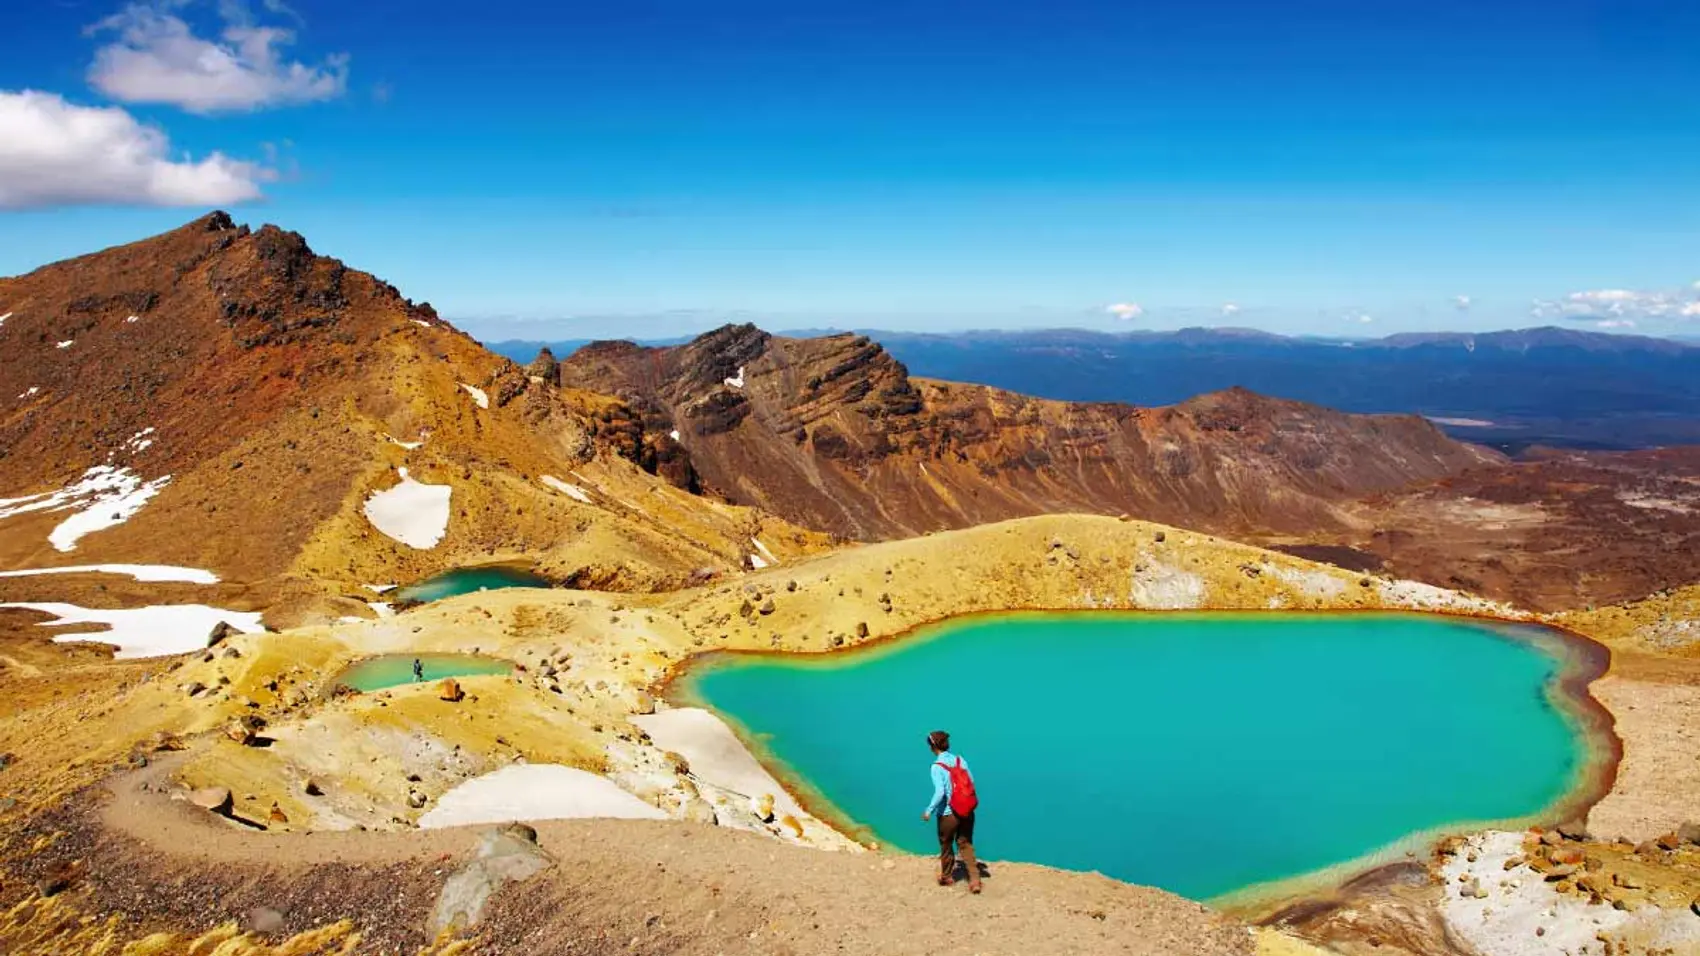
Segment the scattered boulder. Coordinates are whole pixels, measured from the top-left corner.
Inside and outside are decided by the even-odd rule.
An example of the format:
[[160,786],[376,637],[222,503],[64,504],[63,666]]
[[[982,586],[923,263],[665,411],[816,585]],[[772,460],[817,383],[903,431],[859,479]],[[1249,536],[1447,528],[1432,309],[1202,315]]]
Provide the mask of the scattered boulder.
[[209,787],[196,790],[190,793],[188,799],[191,804],[219,815],[227,815],[233,810],[233,795],[228,788],[216,787]]
[[251,746],[255,741],[256,735],[254,730],[241,721],[233,721],[225,725],[224,732],[227,737],[240,745]]
[[465,696],[465,692],[454,678],[445,678],[438,684],[438,695],[441,700],[452,702],[461,702]]
[[753,810],[757,818],[764,823],[772,823],[775,817],[774,807],[775,799],[772,794],[763,794],[755,800]]
[[681,809],[681,817],[686,821],[711,825],[718,825],[718,816],[712,804],[701,796],[694,795],[686,800]]
[[5,753],[0,753],[0,770],[6,769],[16,762],[16,757],[13,753],[7,752]]
[[316,797],[325,795],[323,789],[316,781],[310,779],[305,782],[303,789],[307,795]]
[[1700,822],[1685,822],[1677,829],[1676,834],[1681,842],[1693,845],[1700,845]]
[[749,600],[745,599],[741,604],[738,611],[740,616],[747,618],[753,614],[755,609]]
[[656,709],[655,701],[651,695],[646,692],[639,692],[636,697],[635,706],[635,712],[640,715],[647,715],[654,714]]
[[1680,848],[1684,841],[1679,837],[1678,833],[1673,831],[1657,838],[1654,842],[1659,849],[1667,851],[1674,851]]
[[1162,531],[1157,531],[1154,536],[1154,541],[1158,543],[1163,543],[1166,539],[1166,533]]
[[269,809],[268,816],[269,821],[274,824],[289,824],[289,819],[278,803],[274,801]]
[[208,636],[206,647],[212,647],[218,645],[239,632],[227,622],[221,620],[211,630]]
[[197,681],[192,681],[182,687],[187,697],[196,697],[208,690],[204,683]]
[[769,597],[759,609],[759,613],[764,616],[771,615],[776,609],[773,600]]
[[407,805],[413,809],[422,809],[427,805],[429,801],[427,796],[419,790],[410,788],[406,800]]
[[858,622],[856,629],[856,634],[858,638],[866,639],[870,633],[868,624],[865,622]]
[[1557,833],[1568,840],[1585,841],[1589,839],[1589,832],[1584,822],[1580,820],[1573,820],[1559,824],[1556,828]]
[[478,923],[490,898],[507,883],[528,880],[550,866],[553,861],[537,844],[535,830],[517,824],[483,832],[475,859],[446,880],[427,927],[427,935],[433,939],[451,930],[472,928]]

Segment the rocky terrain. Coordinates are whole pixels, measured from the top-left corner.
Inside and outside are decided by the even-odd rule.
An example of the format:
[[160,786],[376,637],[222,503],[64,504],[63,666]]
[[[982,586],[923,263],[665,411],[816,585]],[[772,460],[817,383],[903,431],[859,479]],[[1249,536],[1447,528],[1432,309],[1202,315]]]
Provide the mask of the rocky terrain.
[[[794,341],[732,326],[673,349],[606,343],[521,366],[495,356],[383,282],[312,252],[300,236],[215,214],[158,237],[0,281],[0,666],[0,953],[815,953],[1007,953],[1511,956],[1562,951],[1603,956],[1692,952],[1700,891],[1700,586],[1693,585],[1694,459],[1682,450],[1511,463],[1410,417],[1353,416],[1231,389],[1161,409],[1043,401],[979,386],[914,379],[885,352],[854,335]],[[1623,752],[1587,817],[1553,832],[1478,833],[1339,882],[1292,888],[1229,913],[1098,877],[997,862],[978,900],[925,885],[926,861],[859,844],[806,811],[713,714],[665,699],[669,675],[696,654],[723,649],[817,654],[888,638],[954,615],[1012,608],[1423,610],[1552,622],[1608,646],[1611,668],[1591,684]],[[559,587],[481,592],[410,608],[386,603],[387,588],[449,568],[501,560],[533,566]],[[343,670],[375,654],[495,655],[514,671],[350,693]],[[500,800],[566,800],[616,818],[502,827],[516,813],[466,796],[495,779]],[[56,643],[74,618],[100,643]]]
[[[219,212],[159,236],[0,281],[0,458],[0,568],[134,561],[194,567],[259,588],[269,606],[294,593],[361,593],[360,585],[411,580],[447,567],[508,556],[522,557],[562,580],[620,588],[665,587],[740,567],[755,535],[780,552],[808,551],[826,540],[757,512],[710,503],[654,475],[667,467],[647,456],[629,410],[612,398],[557,387],[553,374],[533,375],[486,350],[386,283],[311,251],[301,236],[268,226],[252,232]],[[433,540],[405,542],[369,521],[364,509],[377,493],[400,486],[438,490],[450,503]],[[367,614],[363,603],[319,603],[320,614]]]
[[[1351,520],[1331,530],[1320,526],[1305,541],[1339,546],[1337,550],[1297,547],[1295,553],[1486,595],[1522,607],[1552,611],[1625,602],[1700,580],[1700,446],[1622,453],[1538,452],[1529,460],[1471,469],[1433,482],[1363,499],[1346,508]],[[1289,547],[1293,539],[1279,535],[1251,535],[1250,539]]]
[[653,349],[612,341],[583,347],[559,366],[565,384],[615,395],[639,412],[648,433],[674,481],[784,516],[797,524],[863,540],[876,540],[1028,515],[1071,511],[1118,514],[1226,533],[1341,525],[1340,503],[1501,460],[1496,454],[1454,441],[1418,416],[1355,416],[1233,389],[1163,408],[1047,401],[975,385],[911,379],[902,364],[864,336],[840,335],[811,339],[776,338],[751,326],[728,326],[685,345]]

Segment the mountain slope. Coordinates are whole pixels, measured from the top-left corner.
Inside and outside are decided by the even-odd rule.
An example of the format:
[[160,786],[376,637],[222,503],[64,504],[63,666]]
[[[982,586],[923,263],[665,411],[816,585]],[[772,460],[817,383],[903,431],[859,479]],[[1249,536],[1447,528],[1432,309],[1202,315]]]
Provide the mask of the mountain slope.
[[[563,389],[490,353],[382,281],[314,253],[300,236],[268,226],[252,232],[219,212],[159,236],[0,281],[0,480],[0,568],[125,561],[187,565],[246,582],[297,576],[357,590],[358,583],[405,580],[461,563],[514,555],[538,561],[556,576],[583,584],[636,587],[681,583],[699,569],[735,569],[760,533],[769,549],[809,550],[823,541],[761,514],[724,507],[677,490],[642,469],[627,409],[607,397]],[[397,488],[386,528],[366,515],[371,496]]]
[[672,456],[681,444],[700,483],[736,501],[768,510],[805,525],[864,540],[898,536],[1047,512],[1135,513],[1138,517],[1215,531],[1298,529],[1341,522],[1335,503],[1499,460],[1494,454],[1449,440],[1432,425],[1415,416],[1354,416],[1235,390],[1201,397],[1167,409],[1046,401],[987,387],[910,378],[903,365],[864,336],[782,339],[748,326],[728,326],[677,348],[646,348],[618,341],[584,347],[560,364],[563,383],[616,395],[640,414],[646,431]]

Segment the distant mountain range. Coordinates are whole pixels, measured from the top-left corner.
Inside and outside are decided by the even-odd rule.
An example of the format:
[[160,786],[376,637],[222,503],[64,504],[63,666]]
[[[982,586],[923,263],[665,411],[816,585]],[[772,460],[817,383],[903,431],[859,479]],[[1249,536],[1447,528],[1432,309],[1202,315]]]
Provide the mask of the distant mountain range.
[[[1233,387],[1358,412],[1416,412],[1438,420],[1451,434],[1516,452],[1532,445],[1617,449],[1700,443],[1700,342],[1544,327],[1487,333],[1408,333],[1370,340],[1283,337],[1252,329],[1227,328],[1111,333],[1069,329],[928,334],[871,330],[864,333],[880,343],[913,374],[930,378],[978,383],[1041,397],[1075,401],[1118,401],[1141,405],[1171,405],[1197,395]],[[490,348],[517,361],[528,360],[542,343],[504,342]],[[548,343],[557,355],[568,355],[585,342]]]

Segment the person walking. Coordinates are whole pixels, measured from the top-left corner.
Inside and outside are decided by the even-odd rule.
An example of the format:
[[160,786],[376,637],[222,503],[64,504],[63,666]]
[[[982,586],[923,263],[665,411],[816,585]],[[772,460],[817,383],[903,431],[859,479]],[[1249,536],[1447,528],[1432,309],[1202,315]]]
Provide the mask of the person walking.
[[981,893],[981,880],[973,843],[975,822],[978,800],[972,775],[963,759],[950,751],[950,735],[942,730],[929,733],[927,742],[934,758],[930,773],[933,789],[932,797],[921,817],[924,823],[937,815],[937,830],[940,848],[940,871],[938,879],[939,886],[951,886],[955,881],[954,873],[958,852],[966,866],[970,893]]
[[423,682],[424,678],[423,669],[424,671],[422,660],[416,657],[411,664],[415,682]]

